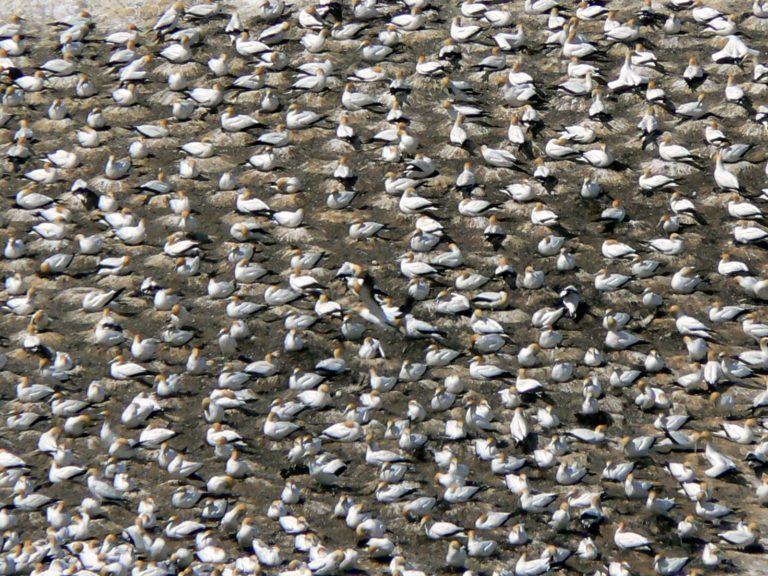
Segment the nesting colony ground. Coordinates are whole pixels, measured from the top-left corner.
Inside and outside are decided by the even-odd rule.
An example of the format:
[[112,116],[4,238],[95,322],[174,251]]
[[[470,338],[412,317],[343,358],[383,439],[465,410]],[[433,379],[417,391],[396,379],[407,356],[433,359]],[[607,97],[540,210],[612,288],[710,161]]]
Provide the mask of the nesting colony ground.
[[0,573],[149,575],[177,574],[440,574],[457,570],[475,574],[599,573],[603,574],[768,573],[760,553],[768,500],[765,374],[768,368],[766,181],[768,4],[742,2],[490,2],[362,1],[318,4],[258,0],[239,9],[227,3],[141,7],[142,20],[116,24],[104,14],[72,11],[51,25],[7,14],[0,27],[0,155],[2,274],[0,389],[5,426],[0,434]]

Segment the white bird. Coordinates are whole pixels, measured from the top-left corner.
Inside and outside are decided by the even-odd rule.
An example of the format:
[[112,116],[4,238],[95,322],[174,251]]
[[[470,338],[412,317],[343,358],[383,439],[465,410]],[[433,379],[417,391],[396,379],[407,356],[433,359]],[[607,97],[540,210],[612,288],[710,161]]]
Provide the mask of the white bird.
[[746,548],[755,544],[759,538],[759,527],[757,523],[753,522],[746,524],[739,522],[739,524],[733,529],[719,534],[721,539],[740,548]]
[[723,165],[721,154],[719,152],[715,154],[715,165],[714,174],[715,182],[720,189],[730,191],[738,191],[740,188],[740,184],[737,176],[726,169]]
[[614,542],[619,549],[623,550],[646,549],[651,547],[652,541],[640,534],[626,531],[624,522],[621,522],[617,527],[614,534]]

